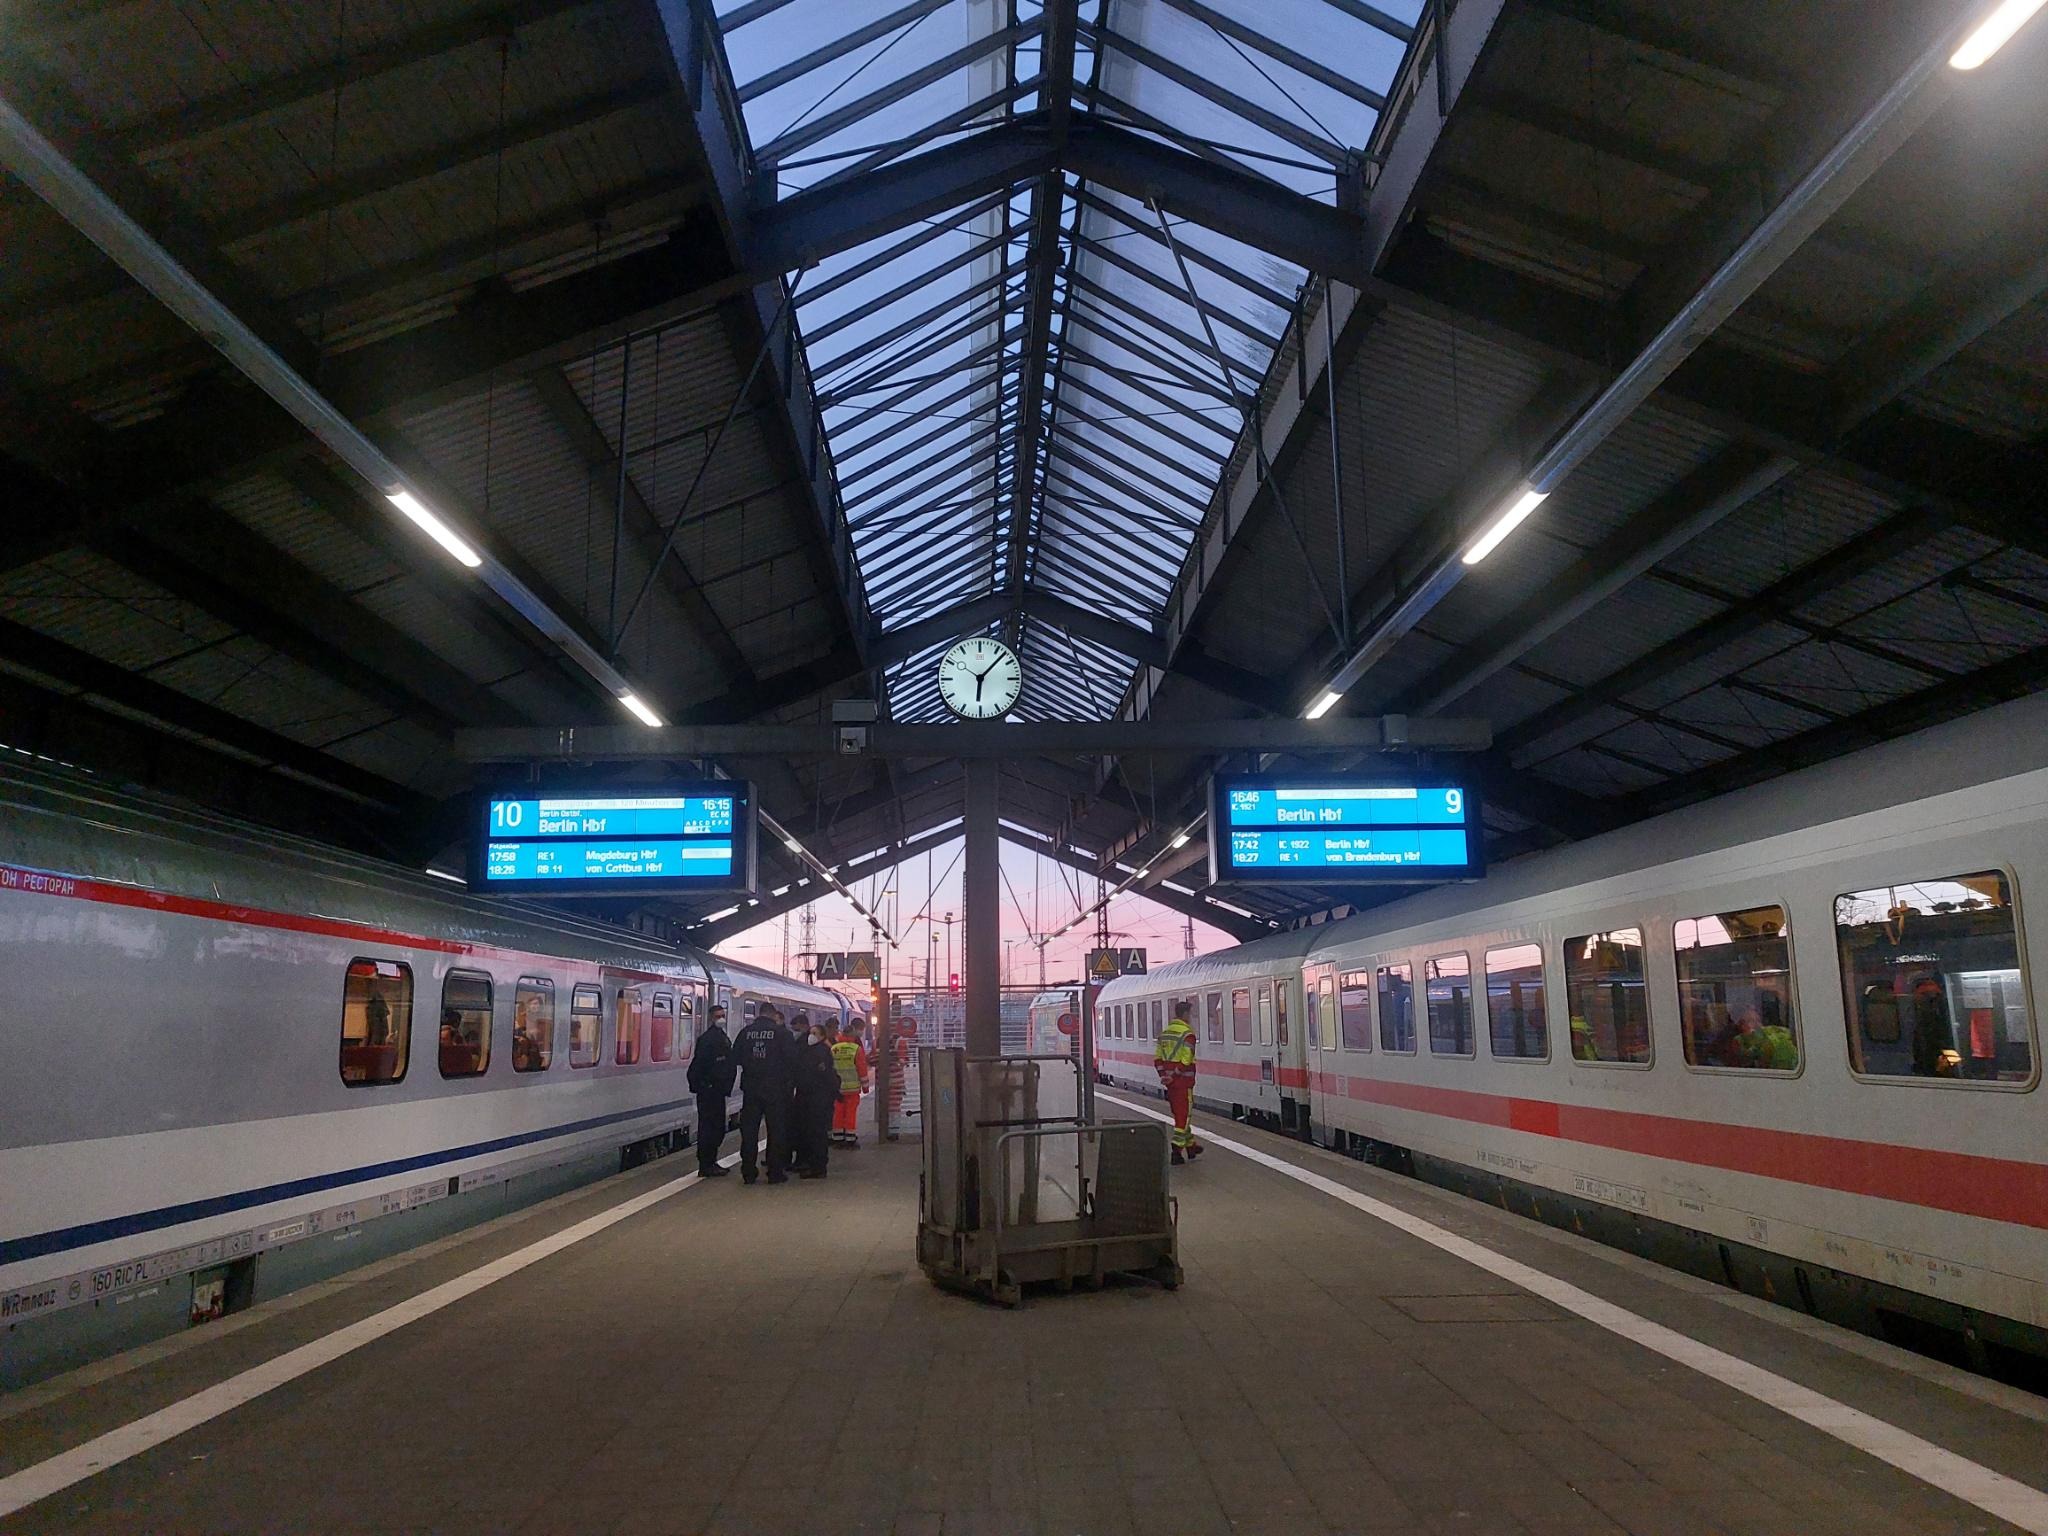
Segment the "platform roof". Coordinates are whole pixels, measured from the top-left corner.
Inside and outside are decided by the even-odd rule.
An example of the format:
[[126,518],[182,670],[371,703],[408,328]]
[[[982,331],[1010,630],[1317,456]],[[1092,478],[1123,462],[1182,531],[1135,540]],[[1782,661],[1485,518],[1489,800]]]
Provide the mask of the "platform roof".
[[[1026,659],[1025,719],[1295,715],[1361,646],[1375,657],[1338,709],[1483,715],[1498,741],[1481,762],[1497,857],[1596,831],[2041,686],[2048,669],[2048,122],[2038,110],[2048,30],[2029,28],[1986,70],[1930,78],[1814,229],[1568,477],[1502,553],[1450,587],[1433,578],[1492,503],[1958,14],[1941,0],[1667,7],[1631,0],[503,0],[365,0],[287,7],[138,0],[25,0],[0,14],[0,95],[473,531],[558,617],[680,721],[816,721],[836,697],[874,695],[894,719],[936,720],[935,656],[963,632],[1005,633]],[[471,773],[449,745],[463,726],[612,722],[616,709],[547,637],[439,556],[353,475],[22,184],[0,181],[0,493],[12,524],[0,565],[0,739],[416,861],[446,850]],[[1167,843],[1197,808],[1197,760],[1026,757],[1005,765],[1005,813],[1018,837],[1244,933],[1343,906],[1350,891],[1238,891],[1219,909]],[[832,866],[946,835],[962,804],[951,764],[736,759],[774,814]],[[762,913],[815,889],[772,861]]]

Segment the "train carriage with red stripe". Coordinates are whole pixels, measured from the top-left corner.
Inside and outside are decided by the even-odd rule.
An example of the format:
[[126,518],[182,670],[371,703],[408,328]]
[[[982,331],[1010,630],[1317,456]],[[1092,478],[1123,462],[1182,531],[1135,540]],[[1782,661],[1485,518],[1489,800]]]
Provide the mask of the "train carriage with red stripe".
[[1302,985],[1304,957],[1319,935],[1311,929],[1278,934],[1213,954],[1165,964],[1145,974],[1119,978],[1103,986],[1095,1004],[1098,1072],[1108,1082],[1150,1093],[1159,1091],[1153,1061],[1160,1027],[1179,1010],[1197,1033],[1197,1105],[1294,1131],[1308,1126],[1310,1111]]
[[[1265,970],[1275,996],[1298,984],[1306,1105],[1290,1106],[1283,1079],[1252,1098],[1216,1093],[1205,1058],[1204,1098],[1305,1119],[1317,1140],[1659,1257],[1715,1279],[1985,1365],[2009,1350],[2048,1356],[2048,1098],[2041,1090],[2039,984],[2048,960],[2038,906],[2048,900],[2048,698],[2019,701],[1581,843],[1498,866],[1483,883],[1435,888],[1330,924],[1189,963]],[[1301,945],[1295,982],[1279,972],[1288,941]],[[1135,1060],[1104,1071],[1142,1086]],[[1176,967],[1136,985],[1157,993]],[[1216,1071],[1244,1072],[1228,1048]],[[1105,1045],[1141,1056],[1145,1043]]]
[[845,1001],[830,991],[550,908],[472,896],[457,885],[71,775],[15,763],[0,774],[0,1347],[0,1389],[184,1324],[201,1293],[243,1305],[672,1148],[695,1131],[687,1065],[713,1000],[749,1015],[764,1000],[838,1020]]

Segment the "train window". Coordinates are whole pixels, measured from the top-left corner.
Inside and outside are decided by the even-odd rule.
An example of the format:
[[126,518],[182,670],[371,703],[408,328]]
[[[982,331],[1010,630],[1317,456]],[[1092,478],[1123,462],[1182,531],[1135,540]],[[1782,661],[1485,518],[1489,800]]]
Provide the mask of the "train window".
[[1274,1040],[1273,1003],[1273,989],[1271,983],[1260,983],[1257,988],[1255,1003],[1256,1007],[1257,1043],[1261,1046],[1270,1046]]
[[493,1004],[491,977],[480,972],[452,970],[445,978],[438,1034],[439,1068],[444,1079],[480,1075],[488,1068]]
[[1321,1019],[1315,1025],[1320,1046],[1325,1051],[1336,1051],[1338,1044],[1338,1010],[1336,985],[1332,978],[1326,975],[1320,979],[1317,990],[1321,1001]]
[[1416,1035],[1413,1015],[1412,966],[1406,962],[1378,968],[1377,975],[1380,1045],[1383,1050],[1410,1053],[1416,1051]]
[[1165,1005],[1163,1000],[1154,1000],[1150,1005],[1150,1013],[1149,1028],[1143,1032],[1143,1038],[1156,1039],[1161,1032],[1165,1021],[1164,1015]]
[[665,1062],[672,1060],[674,1037],[674,999],[670,993],[656,993],[652,998],[649,1049],[650,1061]]
[[1425,997],[1432,1054],[1472,1056],[1474,1048],[1469,955],[1460,953],[1431,958],[1425,962]]
[[569,1044],[569,1063],[572,1068],[587,1068],[595,1065],[600,1058],[602,1016],[601,993],[595,985],[579,984],[572,991]]
[[639,988],[621,988],[615,998],[614,1063],[622,1065],[636,1064],[641,1058],[645,1025],[645,1000]]
[[1248,989],[1236,989],[1231,992],[1231,1037],[1234,1044],[1250,1044],[1252,1040],[1252,1027],[1250,993]]
[[700,1023],[700,1016],[695,995],[686,991],[679,997],[679,1004],[681,1025],[678,1038],[677,1055],[679,1060],[689,1059],[693,1054]]
[[1844,894],[1835,899],[1835,925],[1849,1028],[1851,1064],[1861,1074],[1980,1084],[2030,1084],[2036,1072],[2033,1031],[2016,930],[2012,888],[2003,872],[1987,871]]
[[1274,1009],[1276,1041],[1279,1046],[1288,1046],[1290,1042],[1290,1030],[1288,1000],[1290,984],[1285,978],[1275,982]]
[[517,1072],[545,1072],[551,1066],[556,1017],[556,999],[554,981],[548,977],[522,976],[516,982],[512,1042],[513,1069]]
[[1569,938],[1563,948],[1572,1056],[1580,1062],[1647,1064],[1652,1060],[1644,966],[1645,954],[1641,930],[1630,928]]
[[1783,907],[1772,905],[1681,920],[1674,927],[1676,978],[1685,1058],[1694,1067],[1796,1071],[1801,1063],[1792,1006],[1789,936]]
[[1371,972],[1358,971],[1344,974],[1341,979],[1339,992],[1343,1049],[1349,1051],[1370,1052],[1372,1027],[1370,998],[1372,981]]
[[1533,943],[1486,951],[1485,959],[1487,1007],[1492,1055],[1501,1059],[1548,1059],[1549,1049],[1542,949]]
[[404,962],[357,957],[350,962],[345,972],[343,1016],[340,1043],[340,1075],[345,1084],[356,1086],[396,1083],[404,1078],[408,1065],[413,988],[412,968]]
[[1206,994],[1206,1040],[1212,1043],[1221,1043],[1224,1038],[1224,1017],[1223,994],[1219,991]]

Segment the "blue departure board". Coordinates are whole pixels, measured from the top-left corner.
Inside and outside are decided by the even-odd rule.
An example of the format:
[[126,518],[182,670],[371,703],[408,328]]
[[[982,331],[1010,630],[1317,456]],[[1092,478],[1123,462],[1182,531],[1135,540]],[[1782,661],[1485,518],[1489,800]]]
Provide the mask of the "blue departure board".
[[560,791],[527,787],[483,794],[472,876],[473,887],[509,893],[602,896],[753,889],[754,835],[751,786],[734,780],[712,782]]
[[1218,776],[1213,782],[1209,820],[1212,882],[1341,884],[1475,879],[1484,874],[1483,832],[1470,787],[1445,777]]

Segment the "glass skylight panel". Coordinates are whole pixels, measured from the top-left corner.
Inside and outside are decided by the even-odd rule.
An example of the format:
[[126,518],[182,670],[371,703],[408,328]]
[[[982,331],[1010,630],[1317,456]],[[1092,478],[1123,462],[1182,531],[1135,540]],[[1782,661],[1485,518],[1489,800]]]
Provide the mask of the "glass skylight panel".
[[[1243,401],[1262,385],[1306,274],[1232,238],[1175,217],[1171,246],[1147,204],[1065,175],[1052,200],[1059,252],[1045,354],[1026,359],[1031,295],[1046,291],[1030,221],[1040,190],[1029,180],[827,259],[797,279],[796,310],[858,564],[875,621],[885,632],[1010,585],[1014,517],[1022,516],[1026,584],[1146,631],[1155,623],[1241,435]],[[1371,136],[1423,0],[1081,0],[1072,107],[1325,202]],[[1039,0],[715,0],[752,143],[771,196],[850,178],[1044,107],[1045,15]],[[1112,713],[1132,675],[1132,659],[1024,615],[1021,644],[1044,673],[1018,708],[1026,717]],[[944,717],[927,678],[938,650],[887,669],[897,718]],[[1031,370],[1044,375],[1039,433],[1022,441]]]

